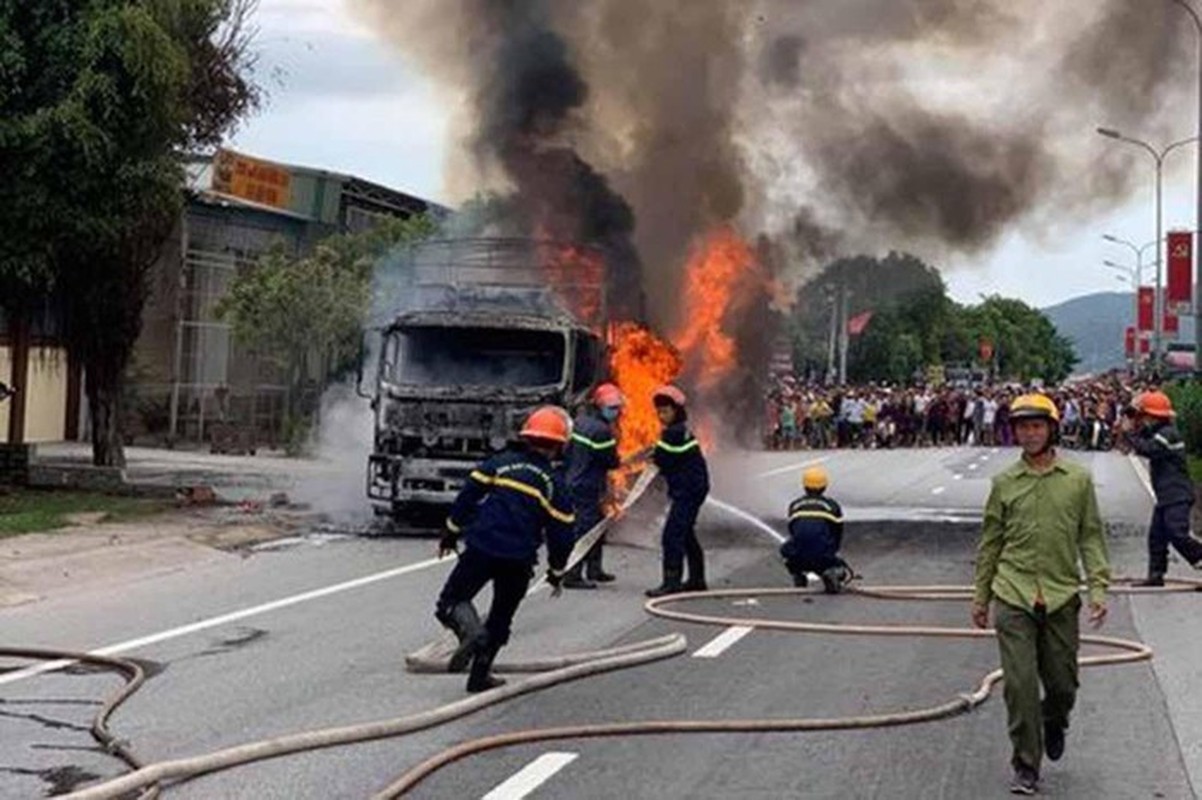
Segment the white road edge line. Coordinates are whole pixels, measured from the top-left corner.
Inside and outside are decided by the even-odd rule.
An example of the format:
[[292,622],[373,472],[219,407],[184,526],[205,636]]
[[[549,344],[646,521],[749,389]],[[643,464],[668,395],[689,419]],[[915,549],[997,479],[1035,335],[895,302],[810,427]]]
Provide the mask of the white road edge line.
[[781,467],[758,474],[756,477],[765,478],[774,476],[825,463],[829,457],[822,457],[806,461]]
[[[442,564],[455,562],[452,558],[444,559],[435,558],[399,567],[221,615],[138,638],[89,651],[91,655],[108,656],[115,655],[139,648],[188,635],[205,630],[365,586]],[[6,685],[30,677],[68,667],[78,662],[65,660],[42,663],[0,676],[0,685]]]
[[1133,453],[1129,453],[1127,457],[1135,473],[1155,504],[1157,498],[1154,490],[1146,467],[1140,458]]
[[539,757],[484,796],[481,800],[522,800],[578,757],[577,753],[550,752]]
[[753,627],[736,625],[730,627],[692,654],[694,658],[716,658],[752,631]]

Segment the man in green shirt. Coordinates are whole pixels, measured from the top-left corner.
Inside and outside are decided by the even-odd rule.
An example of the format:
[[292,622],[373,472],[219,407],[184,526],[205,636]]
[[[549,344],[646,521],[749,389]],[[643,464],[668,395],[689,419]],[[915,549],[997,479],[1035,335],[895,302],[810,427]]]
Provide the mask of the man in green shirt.
[[1063,754],[1069,714],[1073,706],[1078,685],[1080,559],[1084,565],[1089,596],[1089,621],[1097,628],[1106,618],[1105,596],[1110,576],[1107,549],[1091,475],[1083,466],[1058,458],[1054,445],[1059,423],[1059,411],[1048,397],[1034,393],[1017,398],[1010,407],[1010,422],[1023,453],[1021,460],[996,476],[985,508],[982,537],[977,556],[972,620],[979,629],[988,627],[991,601],[1002,666],[1014,771],[1011,792],[1028,795],[1036,793],[1043,753],[1054,762]]

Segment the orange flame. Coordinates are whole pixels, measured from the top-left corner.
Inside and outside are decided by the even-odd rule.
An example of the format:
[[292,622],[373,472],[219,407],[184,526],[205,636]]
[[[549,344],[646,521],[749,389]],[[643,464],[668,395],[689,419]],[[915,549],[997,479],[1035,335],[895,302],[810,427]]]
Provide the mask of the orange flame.
[[756,259],[748,243],[728,224],[715,229],[694,247],[686,268],[683,324],[673,338],[673,343],[683,356],[689,372],[697,382],[697,388],[703,391],[713,388],[731,373],[737,362],[736,343],[724,326],[729,310],[741,300],[737,293],[744,281],[755,271]]
[[619,454],[624,458],[645,449],[659,439],[660,423],[652,401],[652,395],[657,388],[676,379],[681,370],[681,359],[671,345],[659,338],[649,330],[633,323],[625,322],[617,325],[612,334],[610,365],[614,381],[619,387],[627,401],[618,423],[619,443]]

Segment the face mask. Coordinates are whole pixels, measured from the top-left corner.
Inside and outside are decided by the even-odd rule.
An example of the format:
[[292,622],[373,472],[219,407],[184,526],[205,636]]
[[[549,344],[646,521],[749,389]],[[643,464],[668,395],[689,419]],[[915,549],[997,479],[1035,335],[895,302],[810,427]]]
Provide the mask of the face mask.
[[600,408],[600,414],[602,418],[609,422],[615,421],[620,416],[620,407],[614,406],[608,406]]

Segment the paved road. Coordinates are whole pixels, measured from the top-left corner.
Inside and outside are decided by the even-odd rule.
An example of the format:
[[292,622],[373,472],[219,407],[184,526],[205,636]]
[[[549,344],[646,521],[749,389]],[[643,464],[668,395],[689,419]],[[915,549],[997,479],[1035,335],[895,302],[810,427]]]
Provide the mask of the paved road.
[[[400,659],[438,633],[428,612],[449,563],[429,563],[432,542],[397,539],[322,540],[205,562],[196,568],[0,611],[0,642],[93,649],[165,632],[165,639],[129,650],[149,667],[153,679],[115,719],[114,728],[149,760],[196,754],[266,736],[411,713],[462,697],[462,677],[407,675]],[[447,744],[499,731],[570,722],[619,719],[845,715],[938,703],[969,687],[997,662],[990,643],[835,638],[754,632],[712,659],[687,657],[551,689],[424,734],[258,764],[189,782],[166,793],[169,798],[361,798]],[[537,760],[551,774],[532,797],[1003,797],[1007,752],[1001,704],[993,699],[975,714],[913,728],[836,734],[664,737],[634,741],[563,742],[478,756],[437,774],[415,797],[482,797]],[[1116,600],[1110,634],[1146,639],[1158,649],[1157,663],[1087,672],[1066,759],[1046,772],[1047,793],[1063,797],[1191,797],[1190,772],[1199,778],[1202,706],[1191,697],[1202,648],[1191,643],[1195,600],[1178,596]],[[860,522],[848,533],[848,556],[872,583],[963,583],[970,577],[975,531],[968,522],[984,500],[988,478],[1012,453],[966,450],[827,453],[837,495]],[[0,797],[39,797],[121,769],[92,746],[85,728],[97,698],[116,684],[113,678],[79,669],[16,680],[0,673]],[[612,548],[611,564],[622,580],[602,592],[533,597],[522,607],[508,656],[563,653],[683,630],[695,651],[723,631],[647,619],[639,592],[656,579],[656,553],[640,548]],[[777,525],[808,454],[760,454],[725,459],[716,469],[717,495]],[[767,536],[726,512],[708,510],[702,527],[716,586],[783,585]],[[755,610],[789,618],[964,624],[961,604],[882,603],[844,597],[764,602]],[[1122,572],[1142,566],[1142,541],[1124,530],[1146,518],[1150,499],[1126,458],[1086,456],[1097,478],[1106,515],[1119,523],[1111,547]],[[257,607],[254,614],[184,633],[181,627]],[[406,565],[412,569],[358,585],[346,583]],[[746,613],[746,607],[711,601],[723,613]],[[303,594],[331,586],[344,588],[307,600]],[[548,762],[547,753],[571,754]]]

